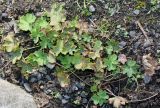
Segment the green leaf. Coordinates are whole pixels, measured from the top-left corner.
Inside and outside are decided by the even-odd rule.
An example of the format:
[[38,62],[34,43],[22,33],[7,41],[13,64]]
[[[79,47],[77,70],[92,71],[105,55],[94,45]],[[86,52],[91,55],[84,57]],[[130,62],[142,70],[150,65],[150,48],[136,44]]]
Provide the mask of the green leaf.
[[132,77],[138,73],[138,64],[137,66],[136,61],[130,60],[128,60],[126,65],[124,67],[123,72],[125,75],[126,73],[128,77]]
[[35,55],[34,61],[36,61],[40,67],[41,66],[46,65],[48,63],[47,54],[41,51],[37,51],[33,54]]
[[91,40],[91,36],[87,34],[83,34],[85,35],[82,35],[83,41],[88,42],[92,41]]
[[119,46],[119,42],[115,40],[111,39],[108,41],[107,40],[107,44],[110,48],[112,45],[113,52],[114,52],[118,53],[120,49]]
[[33,27],[40,28],[47,28],[49,24],[48,23],[45,18],[41,17],[42,18],[38,18],[35,23],[35,26]]
[[90,98],[93,100],[93,101],[95,105],[99,104],[99,100],[100,100],[98,96],[95,94]]
[[29,14],[28,12],[28,14],[21,16],[19,20],[19,24],[18,25],[21,30],[27,31],[32,29],[32,23],[35,22],[36,18],[33,14]]
[[110,54],[108,55],[112,54],[113,50],[113,47],[111,46],[107,46],[106,49],[107,54]]
[[42,36],[44,37],[40,37],[41,41],[40,40],[40,45],[42,49],[47,48],[51,48],[53,43],[51,41],[49,38]]
[[106,92],[107,91],[102,90],[98,90],[100,91],[98,92],[91,97],[91,98],[96,106],[98,103],[100,106],[104,104],[105,102],[106,104],[106,99],[110,98],[109,97]]
[[103,49],[102,44],[103,43],[99,40],[96,40],[95,45],[94,43],[93,50],[95,51],[99,51]]
[[96,92],[98,88],[97,89],[97,85],[93,85],[92,87],[91,85],[91,92]]
[[72,57],[68,55],[60,55],[58,58],[59,61],[60,59],[61,64],[67,69],[71,67]]
[[45,37],[45,34],[44,33],[40,31],[41,30],[37,28],[33,28],[31,31],[31,38],[33,39],[34,43],[37,43],[38,42],[40,37]]
[[118,64],[117,55],[113,54],[114,55],[109,55],[108,57],[104,59],[104,63],[107,67],[107,70],[112,71],[112,70],[116,70],[116,68]]

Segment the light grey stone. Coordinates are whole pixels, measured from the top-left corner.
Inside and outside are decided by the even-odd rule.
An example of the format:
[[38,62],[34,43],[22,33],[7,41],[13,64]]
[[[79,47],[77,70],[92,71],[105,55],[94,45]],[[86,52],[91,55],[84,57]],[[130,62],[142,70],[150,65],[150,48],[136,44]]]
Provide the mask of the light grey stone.
[[4,80],[0,79],[0,95],[1,93],[0,98],[0,108],[37,108],[36,103],[34,101],[33,97],[29,94],[27,93],[22,89],[18,86],[12,84]]

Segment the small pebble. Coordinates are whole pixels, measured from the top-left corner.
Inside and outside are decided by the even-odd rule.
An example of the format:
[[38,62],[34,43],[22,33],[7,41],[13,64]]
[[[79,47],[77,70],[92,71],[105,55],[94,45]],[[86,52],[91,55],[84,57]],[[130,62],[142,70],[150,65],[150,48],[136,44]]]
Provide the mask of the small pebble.
[[29,81],[29,82],[33,83],[37,82],[37,79],[35,77],[31,77]]
[[6,13],[2,13],[2,17],[7,17],[9,15]]
[[135,10],[132,12],[136,15],[138,15],[140,12],[140,10]]
[[74,85],[72,87],[72,91],[77,91],[78,89],[78,87]]
[[23,85],[27,92],[31,92],[33,90],[29,87],[31,86],[27,83],[24,83]]
[[122,40],[119,44],[119,47],[122,48],[126,46],[127,42],[123,41]]
[[50,76],[48,75],[46,75],[46,79],[49,81],[51,81],[52,80]]
[[62,96],[67,100],[70,99],[70,96],[66,95]]
[[69,102],[67,101],[69,100],[63,99],[61,100],[62,104],[65,104]]
[[38,80],[41,80],[42,78],[42,74],[41,73],[37,73],[36,75]]
[[136,36],[136,32],[134,31],[130,31],[129,34],[131,37],[135,37]]
[[95,7],[92,5],[89,6],[89,11],[91,12],[95,12]]
[[53,69],[55,66],[55,64],[50,64],[50,63],[46,65],[49,69]]
[[47,72],[46,68],[42,67],[40,69],[39,67],[39,72],[44,73],[42,74],[47,74]]
[[85,97],[84,99],[83,97],[82,102],[84,104],[88,103],[88,101]]

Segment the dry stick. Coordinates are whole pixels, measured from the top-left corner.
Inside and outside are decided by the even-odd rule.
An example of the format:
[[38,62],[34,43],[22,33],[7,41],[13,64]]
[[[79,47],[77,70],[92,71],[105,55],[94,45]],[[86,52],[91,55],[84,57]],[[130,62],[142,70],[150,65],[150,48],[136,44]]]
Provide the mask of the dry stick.
[[155,93],[155,94],[147,98],[146,98],[139,100],[132,100],[128,101],[128,103],[132,103],[145,101],[150,99],[158,95],[158,93]]
[[146,32],[144,30],[140,22],[138,21],[134,22],[138,25],[143,34],[147,40],[149,39]]

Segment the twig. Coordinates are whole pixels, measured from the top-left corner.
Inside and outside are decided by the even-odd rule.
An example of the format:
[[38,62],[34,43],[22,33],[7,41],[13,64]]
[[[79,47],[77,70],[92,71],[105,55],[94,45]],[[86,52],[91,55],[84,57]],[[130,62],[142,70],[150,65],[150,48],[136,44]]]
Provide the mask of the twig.
[[158,95],[158,93],[155,93],[155,94],[147,98],[146,98],[139,100],[132,100],[128,101],[128,103],[132,103],[145,101],[150,99]]
[[89,104],[91,100],[91,98],[90,98],[85,108],[88,108],[89,106]]
[[115,97],[117,96],[111,91],[112,90],[106,89],[109,93],[111,95]]
[[35,47],[30,47],[23,50],[24,51],[30,50],[33,49],[40,47],[38,46],[33,46]]
[[147,40],[149,39],[146,32],[144,30],[140,22],[138,21],[134,22],[138,25],[143,34]]
[[89,18],[90,22],[92,23],[94,27],[98,27],[97,26],[93,21],[93,20]]
[[83,1],[84,5],[85,10],[87,8],[86,4],[86,0]]
[[76,0],[76,2],[79,8],[82,9],[82,7],[80,5],[78,0]]

